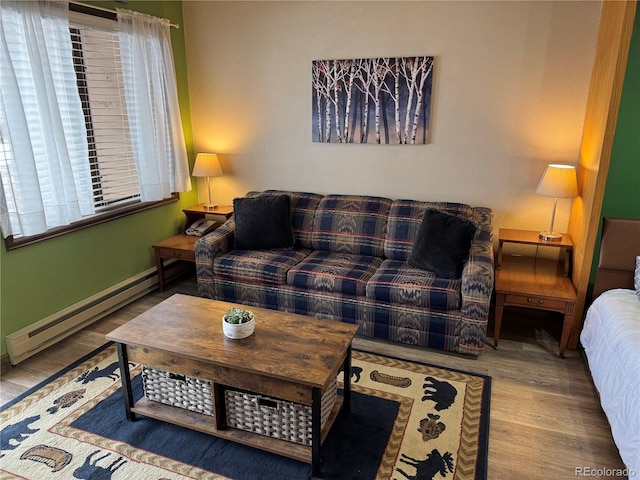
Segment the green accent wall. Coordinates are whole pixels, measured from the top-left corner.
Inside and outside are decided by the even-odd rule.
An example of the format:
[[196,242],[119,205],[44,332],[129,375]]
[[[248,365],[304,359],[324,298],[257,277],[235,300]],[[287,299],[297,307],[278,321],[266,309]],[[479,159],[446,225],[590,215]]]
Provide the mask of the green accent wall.
[[[624,82],[609,170],[606,182],[602,210],[602,217],[606,217],[640,219],[640,196],[638,192],[640,187],[640,8],[637,7]],[[595,250],[594,260],[592,265],[587,306],[590,302],[592,289],[599,258],[602,221],[601,220]]]
[[[0,355],[7,352],[5,336],[144,271],[155,265],[151,244],[180,232],[185,218],[182,209],[198,203],[195,180],[192,191],[180,195],[180,201],[152,209],[8,252],[3,241],[0,250]],[[122,7],[168,19],[181,27],[171,29],[172,41],[182,119],[190,165],[194,164],[193,145],[188,89],[182,6],[181,1],[153,2],[129,0],[126,5],[111,1],[85,1],[90,4],[113,10]]]
[[638,192],[640,187],[640,8],[637,7],[622,95],[621,102],[612,152],[611,162],[606,183],[602,214],[606,217],[619,217],[640,219],[640,197]]

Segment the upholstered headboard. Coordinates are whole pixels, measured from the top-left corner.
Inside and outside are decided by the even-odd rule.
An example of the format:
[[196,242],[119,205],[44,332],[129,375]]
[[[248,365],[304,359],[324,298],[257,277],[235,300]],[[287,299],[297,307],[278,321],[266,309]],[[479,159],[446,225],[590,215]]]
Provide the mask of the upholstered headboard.
[[640,255],[640,220],[613,218],[604,217],[603,222],[599,261],[596,274],[593,292],[594,299],[604,291],[616,288],[623,288],[634,289],[634,283],[633,279],[635,267],[635,257]]

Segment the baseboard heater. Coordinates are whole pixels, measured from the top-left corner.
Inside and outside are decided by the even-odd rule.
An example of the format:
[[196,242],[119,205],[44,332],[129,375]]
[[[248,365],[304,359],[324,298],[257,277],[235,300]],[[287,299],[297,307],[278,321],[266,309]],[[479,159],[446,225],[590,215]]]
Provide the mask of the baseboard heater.
[[[54,314],[6,336],[6,342],[11,364],[15,365],[37,353],[69,336],[92,323],[138,299],[157,288],[158,281],[156,268],[152,268],[115,285]],[[192,264],[175,261],[167,261],[164,270],[165,282],[182,275],[193,268]]]

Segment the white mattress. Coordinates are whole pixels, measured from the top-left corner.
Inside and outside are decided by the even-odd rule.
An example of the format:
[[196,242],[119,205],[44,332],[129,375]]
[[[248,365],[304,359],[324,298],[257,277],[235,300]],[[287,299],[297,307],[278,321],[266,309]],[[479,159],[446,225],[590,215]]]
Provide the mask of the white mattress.
[[613,436],[623,461],[628,469],[634,470],[636,475],[640,475],[640,299],[633,290],[615,289],[603,293],[589,307],[580,339],[585,350],[594,383],[600,394],[601,405],[608,418]]

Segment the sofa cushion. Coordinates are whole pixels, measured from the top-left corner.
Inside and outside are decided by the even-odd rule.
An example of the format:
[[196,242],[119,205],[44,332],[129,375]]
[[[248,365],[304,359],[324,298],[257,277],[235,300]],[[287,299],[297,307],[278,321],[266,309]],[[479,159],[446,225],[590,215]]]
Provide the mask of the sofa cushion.
[[430,308],[442,310],[455,310],[460,308],[460,299],[461,279],[447,279],[437,276],[432,272],[410,266],[407,262],[386,259],[366,285],[366,296],[376,301],[398,305],[410,305],[423,308]]
[[323,195],[311,193],[282,191],[278,190],[267,190],[263,192],[251,192],[247,193],[247,197],[286,195],[290,198],[291,221],[294,238],[294,247],[299,248],[312,248],[311,241],[311,237],[316,209]]
[[317,251],[312,253],[298,264],[289,270],[287,277],[287,283],[299,288],[358,296],[364,296],[367,282],[382,263],[382,259],[378,257],[365,256],[321,251]]
[[311,251],[302,248],[301,250],[234,250],[214,259],[214,277],[226,280],[257,283],[264,285],[281,285],[286,284],[287,272],[295,265],[304,259]]
[[464,218],[473,218],[473,209],[469,205],[449,202],[425,202],[410,200],[396,200],[391,205],[386,235],[384,245],[384,257],[395,260],[407,260],[410,256],[415,239],[427,208],[432,208],[444,212],[460,216]]
[[439,276],[446,278],[460,278],[465,262],[468,258],[473,241],[478,230],[478,225],[470,220],[433,209],[427,209],[415,240],[408,263],[415,267],[435,272]]
[[319,251],[328,251],[378,257],[382,257],[388,214],[392,201],[387,198],[352,195],[326,195],[320,202],[316,211],[312,236],[312,249]]
[[251,198],[234,198],[235,236],[235,247],[240,250],[291,248],[294,241],[290,213],[290,198],[286,195],[279,195],[275,196],[266,196]]

